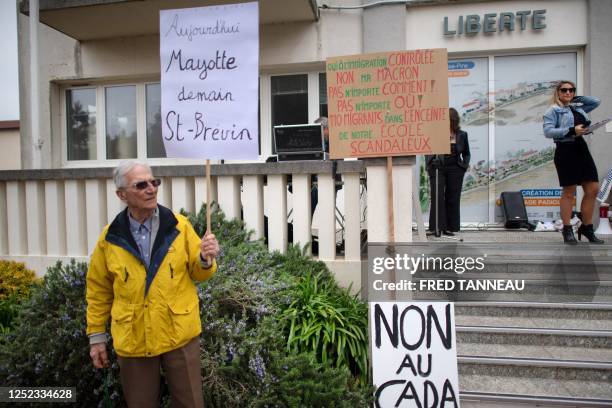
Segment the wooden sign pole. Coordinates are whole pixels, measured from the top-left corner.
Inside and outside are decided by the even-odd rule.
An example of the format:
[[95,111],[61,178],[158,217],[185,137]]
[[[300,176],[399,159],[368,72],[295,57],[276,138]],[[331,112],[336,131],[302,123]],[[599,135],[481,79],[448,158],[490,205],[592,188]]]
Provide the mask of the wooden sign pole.
[[211,191],[210,168],[210,159],[207,159],[206,162],[206,206],[207,204],[206,211],[206,232],[211,233]]
[[387,180],[388,202],[388,214],[389,236],[389,242],[391,243],[395,242],[394,221],[394,216],[393,193],[393,175],[392,171],[393,169],[392,160],[392,156],[387,156]]
[[[211,187],[210,164],[210,159],[207,159],[206,162],[206,228],[205,235],[212,233],[211,224]],[[207,257],[207,262],[209,265],[212,263],[212,259],[209,257]]]

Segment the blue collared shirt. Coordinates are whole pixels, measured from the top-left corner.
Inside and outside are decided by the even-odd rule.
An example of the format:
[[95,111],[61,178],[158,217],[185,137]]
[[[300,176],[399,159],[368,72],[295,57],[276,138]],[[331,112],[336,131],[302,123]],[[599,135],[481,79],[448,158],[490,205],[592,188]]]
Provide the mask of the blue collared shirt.
[[144,223],[140,223],[134,219],[128,211],[128,215],[130,226],[130,230],[135,241],[137,245],[141,256],[147,268],[149,267],[150,260],[151,254],[151,242],[152,220],[153,217],[149,217]]

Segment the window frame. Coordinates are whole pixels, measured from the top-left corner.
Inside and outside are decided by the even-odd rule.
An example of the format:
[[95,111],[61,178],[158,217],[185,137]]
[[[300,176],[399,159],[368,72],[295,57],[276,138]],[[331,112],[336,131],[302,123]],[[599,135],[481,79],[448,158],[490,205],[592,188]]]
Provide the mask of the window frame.
[[325,66],[314,69],[289,71],[287,70],[280,71],[260,72],[260,115],[261,127],[260,138],[261,148],[260,161],[264,161],[272,155],[272,145],[273,141],[272,136],[273,129],[272,122],[272,77],[285,76],[302,75],[307,74],[307,79],[308,123],[313,123],[320,116],[319,111],[319,73],[325,73]]

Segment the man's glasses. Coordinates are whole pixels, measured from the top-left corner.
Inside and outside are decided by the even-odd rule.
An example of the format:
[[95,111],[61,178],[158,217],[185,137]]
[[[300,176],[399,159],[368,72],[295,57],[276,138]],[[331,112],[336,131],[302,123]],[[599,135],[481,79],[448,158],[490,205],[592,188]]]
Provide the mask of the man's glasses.
[[577,88],[571,87],[573,88],[559,88],[559,92],[564,93],[575,93],[576,89]]
[[154,178],[156,179],[142,181],[132,184],[133,188],[134,187],[138,190],[142,190],[146,189],[149,185],[150,183],[153,187],[157,187],[162,184],[161,183],[161,179],[157,178]]

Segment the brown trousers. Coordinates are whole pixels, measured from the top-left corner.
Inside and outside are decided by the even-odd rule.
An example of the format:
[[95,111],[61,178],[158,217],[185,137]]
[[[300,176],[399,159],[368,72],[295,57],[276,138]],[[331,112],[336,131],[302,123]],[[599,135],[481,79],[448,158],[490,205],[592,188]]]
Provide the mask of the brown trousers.
[[117,357],[120,368],[120,376],[125,399],[129,408],[159,408],[160,368],[164,370],[174,408],[203,408],[203,403],[200,358],[199,337],[196,337],[182,347],[155,357]]

